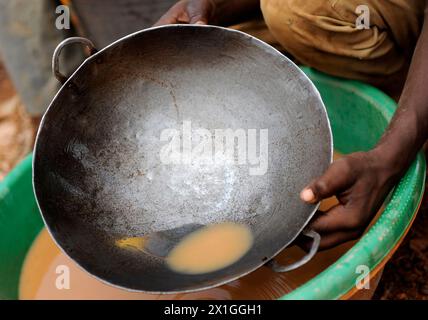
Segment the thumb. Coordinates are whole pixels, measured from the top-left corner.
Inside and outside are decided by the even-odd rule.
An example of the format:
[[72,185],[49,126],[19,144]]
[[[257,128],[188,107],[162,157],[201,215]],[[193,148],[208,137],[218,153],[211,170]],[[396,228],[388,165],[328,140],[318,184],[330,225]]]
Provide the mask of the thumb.
[[206,14],[204,13],[199,13],[191,15],[190,16],[189,23],[192,24],[200,24],[204,25],[208,24],[208,19]]
[[197,18],[192,18],[190,22],[190,24],[208,25],[206,24],[208,24],[208,20],[206,18],[200,17],[195,17]]
[[344,158],[336,161],[332,164],[322,176],[316,179],[303,189],[300,194],[300,198],[305,202],[310,203],[316,203],[324,199],[335,195],[350,185],[354,179],[351,168],[347,160]]
[[189,21],[190,24],[207,24],[209,23],[209,19],[212,18],[213,14],[215,10],[215,6],[213,2],[210,0],[205,0],[203,1],[191,2],[189,5],[188,9]]

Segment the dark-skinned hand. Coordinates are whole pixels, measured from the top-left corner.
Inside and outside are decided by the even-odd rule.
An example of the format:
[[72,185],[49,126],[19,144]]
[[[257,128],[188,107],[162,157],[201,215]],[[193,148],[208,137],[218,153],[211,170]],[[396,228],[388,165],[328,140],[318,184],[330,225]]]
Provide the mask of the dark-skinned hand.
[[160,19],[155,25],[156,26],[172,24],[206,24],[211,23],[211,20],[214,14],[215,6],[214,2],[211,0],[181,0],[169,9]]
[[[308,227],[318,232],[321,236],[320,250],[327,249],[342,243],[359,238],[368,226],[396,181],[398,176],[394,167],[386,162],[375,151],[363,152],[351,154],[335,161],[322,176],[314,180],[302,191],[300,196],[302,200],[308,203],[316,203],[334,195],[340,203],[324,212],[318,211]],[[297,243],[307,249],[311,244],[301,238]]]

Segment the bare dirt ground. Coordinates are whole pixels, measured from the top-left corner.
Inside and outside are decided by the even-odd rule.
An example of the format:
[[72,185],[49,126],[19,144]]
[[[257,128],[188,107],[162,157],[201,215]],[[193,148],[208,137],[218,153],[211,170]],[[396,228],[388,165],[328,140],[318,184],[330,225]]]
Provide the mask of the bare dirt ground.
[[13,86],[9,80],[6,72],[0,62],[0,180],[2,180],[9,171],[26,155],[31,151],[33,143],[35,129],[32,121],[22,106]]
[[[423,299],[428,300],[428,199],[426,195],[420,212],[411,230],[400,248],[386,267],[378,288],[373,299]],[[22,106],[5,71],[0,64],[0,180],[23,158],[32,150],[36,126]]]

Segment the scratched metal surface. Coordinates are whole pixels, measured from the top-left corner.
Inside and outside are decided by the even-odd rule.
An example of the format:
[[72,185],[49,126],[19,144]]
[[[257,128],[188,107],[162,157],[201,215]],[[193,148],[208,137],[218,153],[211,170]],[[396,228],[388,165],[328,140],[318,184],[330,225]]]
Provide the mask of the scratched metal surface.
[[[265,44],[245,34],[217,27],[195,26],[168,26],[132,35],[89,58],[60,91],[44,117],[37,139],[34,160],[34,182],[37,199],[45,221],[54,238],[67,254],[90,273],[108,282],[128,289],[152,292],[167,292],[200,290],[230,281],[260,267],[294,239],[301,231],[314,212],[315,206],[303,204],[299,199],[299,192],[306,183],[323,172],[331,160],[331,134],[324,106],[314,86],[296,66],[281,54]],[[167,267],[162,257],[120,250],[113,244],[119,238],[141,236],[157,232],[169,232],[171,237],[180,237],[187,226],[217,223],[224,221],[238,221],[249,225],[255,237],[254,246],[239,262],[219,271],[201,275],[178,275]],[[269,129],[268,169],[265,175],[250,176],[248,165],[165,165],[160,162],[160,152],[165,143],[160,142],[161,131],[172,128],[180,130],[184,121],[191,121],[193,128],[220,129]]]

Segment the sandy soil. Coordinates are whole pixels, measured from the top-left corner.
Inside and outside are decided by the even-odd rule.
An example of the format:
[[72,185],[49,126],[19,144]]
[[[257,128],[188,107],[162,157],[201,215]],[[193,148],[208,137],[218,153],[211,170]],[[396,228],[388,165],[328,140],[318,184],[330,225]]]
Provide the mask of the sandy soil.
[[31,118],[26,113],[4,69],[0,63],[0,180],[2,180],[9,171],[23,158],[32,150],[35,129]]

